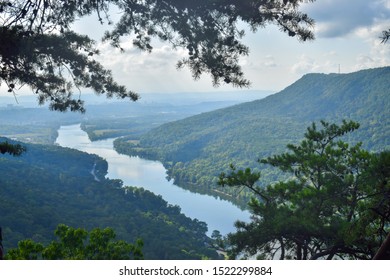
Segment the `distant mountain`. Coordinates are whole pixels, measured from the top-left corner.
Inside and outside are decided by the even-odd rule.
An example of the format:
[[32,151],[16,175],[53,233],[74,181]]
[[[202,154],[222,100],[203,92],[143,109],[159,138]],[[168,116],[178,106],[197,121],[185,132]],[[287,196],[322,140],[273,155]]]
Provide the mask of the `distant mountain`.
[[108,99],[103,96],[96,96],[92,94],[83,94],[81,98],[85,101],[87,113],[83,114],[72,112],[63,113],[51,111],[45,106],[37,108],[36,95],[18,96],[16,100],[13,96],[0,96],[0,136],[6,137],[25,142],[44,144],[53,144],[57,136],[57,130],[61,125],[79,123],[83,123],[83,128],[88,134],[91,140],[112,138],[135,133],[139,135],[143,134],[151,129],[163,124],[198,114],[230,106],[244,102],[251,101],[270,95],[272,91],[249,90],[231,92],[193,92],[171,93],[147,93],[141,94],[141,99],[137,102],[121,101]]
[[[107,162],[98,156],[52,145],[23,144],[27,150],[21,157],[14,157],[7,155],[0,155],[0,225],[3,231],[3,244],[6,251],[17,246],[17,242],[23,239],[30,239],[47,244],[52,240],[54,231],[58,224],[64,224],[74,227],[90,230],[97,227],[101,228],[112,227],[120,239],[133,242],[140,237],[144,242],[143,252],[146,259],[200,259],[206,256],[210,258],[219,258],[214,249],[209,248],[210,240],[206,235],[207,225],[199,221],[191,219],[182,214],[179,207],[170,205],[160,197],[144,189],[132,187],[122,188],[121,180],[113,180],[105,179],[108,167]],[[12,140],[0,138],[0,142]]]
[[[257,159],[284,151],[287,143],[295,143],[301,139],[305,130],[311,123],[322,119],[333,122],[341,122],[344,118],[357,121],[362,125],[349,141],[363,141],[365,147],[371,150],[390,149],[390,67],[370,69],[348,74],[307,74],[284,90],[262,99],[198,115],[163,125],[145,134],[136,146],[130,136],[116,141],[116,147],[119,152],[138,155],[162,161],[168,169],[169,176],[175,179],[176,183],[193,191],[213,194],[219,196],[221,191],[228,194],[224,197],[238,202],[247,200],[248,194],[238,194],[229,189],[218,190],[215,183],[219,174],[227,170],[230,162],[243,167],[249,166],[261,169],[264,168],[257,163]],[[278,179],[278,175],[270,168],[263,170],[263,183]]]

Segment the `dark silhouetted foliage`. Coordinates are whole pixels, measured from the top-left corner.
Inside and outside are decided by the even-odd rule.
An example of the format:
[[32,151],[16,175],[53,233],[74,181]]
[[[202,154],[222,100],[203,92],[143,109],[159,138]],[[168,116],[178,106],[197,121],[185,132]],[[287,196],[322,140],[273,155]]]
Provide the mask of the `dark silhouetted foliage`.
[[35,259],[54,260],[115,260],[138,259],[143,259],[142,248],[144,243],[138,239],[135,244],[128,243],[122,240],[115,240],[116,234],[112,228],[107,228],[103,229],[97,228],[93,229],[89,232],[81,228],[76,229],[60,223],[54,233],[59,240],[52,241],[49,245],[45,246],[30,239],[19,241],[16,249],[9,250],[5,258],[13,260],[31,260]]
[[372,259],[389,233],[390,211],[390,168],[390,152],[371,153],[361,148],[361,143],[350,145],[341,138],[359,128],[359,124],[352,121],[343,121],[341,125],[332,124],[322,121],[319,129],[314,122],[308,129],[299,145],[287,144],[288,152],[266,158],[259,162],[273,166],[290,175],[288,179],[271,184],[263,188],[257,187],[255,180],[262,177],[248,169],[243,172],[234,170],[229,174],[221,174],[219,182],[222,186],[243,187],[250,189],[255,195],[249,203],[249,207],[252,214],[250,222],[236,222],[237,232],[228,235],[231,248],[230,252],[232,257],[239,255],[246,257],[253,256],[268,259]]
[[174,48],[184,48],[189,55],[178,62],[177,67],[188,66],[191,70],[194,78],[198,79],[203,72],[211,75],[214,85],[218,85],[222,82],[241,87],[249,85],[238,62],[240,57],[248,54],[248,48],[240,41],[245,32],[238,28],[239,23],[247,23],[253,31],[270,23],[279,26],[281,31],[302,41],[313,39],[312,26],[314,21],[299,10],[302,0],[271,1],[235,0],[207,1],[177,0],[138,0],[134,1],[112,0],[78,0],[64,1],[34,0],[18,1],[1,1],[0,6],[0,35],[1,39],[0,50],[0,81],[6,83],[10,92],[15,92],[19,86],[27,85],[38,95],[40,103],[49,102],[51,109],[62,111],[69,109],[73,111],[84,111],[83,101],[72,96],[73,89],[88,88],[99,94],[106,94],[108,98],[114,96],[136,100],[138,95],[115,82],[110,72],[94,59],[99,52],[94,41],[87,36],[75,33],[71,29],[73,24],[77,19],[94,14],[101,23],[106,22],[112,24],[109,14],[111,6],[121,11],[121,17],[110,32],[106,32],[104,39],[117,48],[121,48],[120,40],[125,36],[132,36],[134,46],[148,52],[152,51],[152,38],[158,38]]
[[5,154],[7,153],[15,156],[19,156],[20,155],[26,150],[22,145],[18,144],[11,144],[7,141],[0,143],[0,150],[1,154]]
[[[74,228],[82,228],[89,231],[95,228],[112,228],[119,239],[135,244],[137,239],[142,239],[144,243],[142,251],[145,259],[185,259],[218,258],[217,253],[206,245],[210,239],[206,234],[208,230],[207,225],[203,222],[186,217],[181,211],[180,207],[168,204],[161,196],[157,196],[151,192],[140,188],[123,186],[122,180],[110,180],[105,178],[108,166],[106,161],[95,155],[91,155],[71,149],[50,145],[26,144],[27,152],[17,157],[5,154],[0,158],[0,225],[3,230],[3,244],[5,252],[16,247],[19,241],[31,239],[36,244],[42,244],[45,248],[53,240],[52,235],[53,230],[60,224],[65,224]],[[93,168],[96,178],[90,173]]]
[[301,139],[305,129],[311,122],[323,119],[332,122],[338,122],[344,119],[353,119],[361,124],[359,131],[345,136],[351,142],[363,141],[363,148],[373,151],[380,151],[390,148],[390,66],[344,74],[308,74],[278,93],[269,96],[263,99],[201,114],[157,127],[139,138],[139,144],[127,141],[131,136],[119,139],[114,143],[117,150],[122,153],[142,156],[147,158],[160,160],[168,170],[168,174],[180,186],[195,191],[223,197],[245,206],[250,199],[250,192],[227,189],[216,189],[217,178],[220,173],[229,169],[232,162],[238,168],[249,167],[253,170],[262,172],[262,186],[280,179],[282,174],[277,169],[270,166],[259,166],[256,160],[284,151],[287,144],[297,142]]

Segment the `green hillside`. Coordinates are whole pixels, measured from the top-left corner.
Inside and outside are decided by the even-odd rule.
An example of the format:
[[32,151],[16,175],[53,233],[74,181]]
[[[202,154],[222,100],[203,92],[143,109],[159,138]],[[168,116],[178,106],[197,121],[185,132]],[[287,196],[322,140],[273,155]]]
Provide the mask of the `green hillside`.
[[[189,218],[182,214],[179,207],[170,205],[159,196],[142,189],[131,187],[122,188],[122,182],[118,180],[109,180],[104,178],[107,172],[107,162],[95,155],[91,155],[70,149],[54,146],[23,144],[28,149],[21,157],[15,157],[4,155],[0,155],[0,225],[3,230],[3,244],[6,251],[17,246],[17,242],[24,239],[30,239],[47,244],[52,240],[54,231],[58,224],[65,224],[77,228],[83,228],[90,230],[97,227],[102,228],[110,227],[114,229],[119,239],[134,243],[140,237],[144,243],[143,251],[145,259],[199,259],[205,256],[212,258],[218,257],[215,251],[205,246],[211,240],[206,236],[207,224]],[[93,167],[96,179],[90,174]]]
[[[365,148],[372,150],[381,150],[390,148],[390,67],[383,68],[370,69],[348,74],[308,74],[280,92],[262,99],[206,113],[163,125],[142,136],[138,145],[134,142],[131,135],[116,141],[115,146],[120,153],[137,155],[162,161],[167,168],[170,176],[175,179],[176,184],[196,192],[207,193],[227,198],[243,205],[248,198],[248,193],[234,193],[230,190],[216,188],[217,175],[228,169],[229,164],[233,163],[239,167],[265,168],[257,163],[258,159],[284,151],[286,144],[299,141],[305,130],[312,122],[322,119],[339,123],[343,118],[360,122],[361,127],[349,140],[353,142],[362,141]],[[268,168],[263,171],[263,185],[279,178],[276,172]],[[227,194],[221,196],[221,191]]]

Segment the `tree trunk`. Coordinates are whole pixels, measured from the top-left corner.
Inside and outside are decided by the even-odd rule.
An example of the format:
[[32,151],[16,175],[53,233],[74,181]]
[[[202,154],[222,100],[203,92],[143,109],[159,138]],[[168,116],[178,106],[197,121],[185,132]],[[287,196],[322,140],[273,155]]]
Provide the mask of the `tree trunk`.
[[2,241],[3,241],[2,233],[2,229],[0,226],[0,260],[3,260],[3,253],[4,253]]
[[306,241],[304,242],[303,251],[303,260],[307,260],[308,258],[308,241]]
[[375,255],[373,259],[376,260],[390,260],[390,231],[389,233],[379,249]]
[[298,242],[297,245],[297,253],[296,251],[297,256],[297,260],[302,260],[302,246],[300,242]]
[[282,237],[279,241],[281,245],[281,251],[280,260],[284,260],[285,258],[285,248],[283,240],[283,239]]

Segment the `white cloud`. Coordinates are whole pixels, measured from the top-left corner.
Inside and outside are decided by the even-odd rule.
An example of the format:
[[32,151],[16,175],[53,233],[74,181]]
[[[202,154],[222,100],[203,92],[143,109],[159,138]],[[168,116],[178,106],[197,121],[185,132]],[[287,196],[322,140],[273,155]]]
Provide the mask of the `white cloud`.
[[312,58],[306,55],[302,55],[298,58],[298,62],[294,64],[291,68],[292,72],[296,74],[304,74],[312,72],[317,72],[317,71],[319,68],[319,66],[315,60],[315,59]]
[[173,49],[169,46],[160,44],[156,44],[156,46],[151,53],[141,51],[132,46],[131,40],[120,45],[126,50],[122,53],[118,50],[113,48],[107,44],[101,44],[99,47],[101,54],[98,59],[106,68],[112,70],[114,79],[119,83],[128,87],[128,89],[141,93],[146,92],[178,92],[195,91],[232,90],[233,88],[229,85],[222,85],[217,88],[213,87],[211,79],[207,74],[202,75],[200,79],[195,81],[192,76],[188,68],[178,70],[176,65],[179,60],[186,56],[186,51],[182,49]]
[[141,92],[162,90],[163,86],[170,87],[176,83],[179,85],[185,81],[189,82],[193,79],[188,71],[178,71],[176,68],[176,63],[183,55],[183,50],[173,50],[168,46],[160,46],[153,49],[152,53],[143,52],[132,46],[131,42],[129,41],[122,44],[125,50],[123,53],[118,50],[113,48],[107,44],[100,44],[101,54],[98,59],[102,64],[113,72],[113,76],[119,83],[124,84],[130,89]]
[[[245,75],[252,83],[252,88],[259,89],[281,89],[298,79],[304,74],[312,72],[320,72],[324,73],[337,72],[340,64],[342,72],[351,72],[360,69],[390,65],[390,42],[382,45],[379,38],[383,30],[390,29],[390,0],[318,0],[313,3],[303,4],[304,10],[310,16],[316,20],[316,39],[312,42],[300,43],[281,32],[277,27],[270,25],[254,34],[248,31],[243,41],[250,47],[250,56],[240,58],[240,64],[243,68]],[[112,71],[115,80],[138,92],[159,91],[207,91],[214,90],[211,80],[207,75],[203,75],[200,80],[194,81],[189,70],[185,68],[179,72],[176,68],[176,62],[186,55],[184,50],[172,50],[170,46],[164,45],[158,41],[152,43],[155,48],[151,54],[137,50],[132,45],[131,38],[123,38],[126,51],[122,53],[112,48],[107,44],[99,44],[102,53],[99,58],[103,65]],[[82,31],[94,33],[93,25],[86,24]],[[215,90],[232,90],[232,86],[226,85]],[[96,26],[96,18],[91,20]]]
[[389,29],[390,25],[390,20],[385,21],[376,21],[372,26],[364,27],[360,28],[355,31],[355,35],[358,37],[369,46],[367,53],[358,53],[356,60],[356,64],[353,70],[358,70],[368,68],[386,66],[390,64],[390,43],[382,43],[380,36],[382,31]]
[[252,57],[242,57],[239,64],[243,67],[244,71],[256,71],[260,72],[266,70],[270,68],[278,67],[279,66],[276,62],[275,56],[271,55],[265,55],[267,56],[258,57],[260,56]]
[[390,1],[386,0],[323,0],[304,5],[304,11],[316,21],[316,35],[319,37],[331,38],[344,36],[353,32],[358,28],[372,26],[377,20],[386,20],[390,15]]
[[268,55],[264,58],[263,65],[264,66],[269,68],[270,67],[277,67],[277,66],[274,56],[270,55]]
[[369,68],[373,66],[375,63],[374,59],[368,56],[363,54],[359,54],[356,60],[357,60],[357,64],[355,66],[356,70],[361,69]]
[[338,59],[337,58],[337,53],[334,51],[330,51],[332,52],[324,53],[314,58],[305,54],[303,54],[298,58],[298,62],[292,65],[291,72],[297,75],[303,75],[309,73],[334,73],[338,72],[339,68],[339,64],[337,63]]

